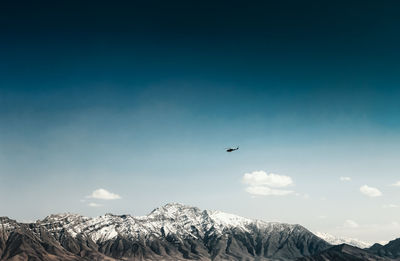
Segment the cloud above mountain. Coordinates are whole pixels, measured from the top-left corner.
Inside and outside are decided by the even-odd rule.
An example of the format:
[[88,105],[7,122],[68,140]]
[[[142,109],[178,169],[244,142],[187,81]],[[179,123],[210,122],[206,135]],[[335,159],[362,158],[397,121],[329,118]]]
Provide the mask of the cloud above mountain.
[[87,196],[88,198],[99,199],[106,200],[110,200],[121,199],[120,195],[108,191],[105,189],[101,188],[93,191],[91,195]]
[[392,186],[400,187],[400,181],[398,181],[394,183],[393,182]]
[[345,177],[343,176],[339,178],[341,180],[339,181],[343,181],[346,182],[351,181],[351,177]]
[[246,190],[249,194],[261,196],[266,196],[270,195],[279,196],[287,195],[295,192],[291,190],[283,189],[294,184],[292,179],[288,176],[275,174],[273,173],[268,174],[264,171],[254,171],[250,173],[246,173],[243,175],[242,182],[247,185]]
[[93,207],[101,207],[102,205],[97,203],[91,202],[88,204],[88,206]]
[[344,228],[358,228],[359,226],[360,225],[356,222],[352,220],[349,220],[349,219],[345,221],[343,225]]
[[371,197],[378,197],[382,195],[382,192],[376,188],[372,187],[370,187],[367,185],[362,185],[364,186],[360,187],[360,192],[365,195]]
[[385,208],[398,208],[399,206],[395,204],[386,204],[381,207]]
[[276,189],[272,189],[268,187],[264,186],[250,186],[246,188],[246,192],[247,192],[253,195],[261,195],[265,196],[270,195],[281,196],[293,193],[293,191],[287,190]]

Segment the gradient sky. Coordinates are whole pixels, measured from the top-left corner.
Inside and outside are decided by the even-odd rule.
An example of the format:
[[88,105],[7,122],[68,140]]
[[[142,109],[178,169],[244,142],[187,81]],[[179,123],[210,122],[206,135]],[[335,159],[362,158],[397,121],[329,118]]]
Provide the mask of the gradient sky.
[[[142,215],[167,202],[179,202],[207,209],[216,209],[252,218],[301,224],[312,230],[374,242],[400,237],[400,187],[391,185],[400,180],[400,15],[399,1],[352,1],[266,1],[260,2],[210,1],[155,1],[120,3],[69,1],[29,2],[6,1],[1,4],[0,15],[0,215],[27,221],[43,218],[51,213],[72,212],[93,216],[106,213]],[[248,193],[242,179],[244,174],[261,171],[292,177],[291,194],[283,196],[261,196]],[[119,195],[122,199],[104,200],[87,197],[99,187]],[[362,185],[379,189],[381,196],[370,197],[359,192]],[[233,153],[223,152],[229,146],[240,146],[240,150]],[[350,177],[351,181],[341,181],[339,177]]]

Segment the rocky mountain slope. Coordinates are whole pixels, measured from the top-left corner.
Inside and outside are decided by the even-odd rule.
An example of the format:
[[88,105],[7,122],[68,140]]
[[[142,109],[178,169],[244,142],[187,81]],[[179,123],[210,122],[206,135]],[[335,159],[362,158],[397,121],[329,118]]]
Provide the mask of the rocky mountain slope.
[[389,243],[385,245],[375,244],[369,248],[369,250],[370,252],[380,256],[383,257],[387,257],[395,259],[400,259],[400,238],[399,238],[389,242]]
[[92,218],[74,214],[66,214],[52,215],[34,223],[28,224],[22,224],[7,218],[1,218],[0,229],[0,260],[132,260],[293,260],[300,257],[316,254],[330,247],[328,243],[313,234],[302,226],[253,220],[217,211],[201,210],[197,208],[178,204],[168,204],[154,210],[148,216],[136,217],[128,215],[117,215],[107,214],[103,216]]
[[389,261],[390,259],[377,256],[370,252],[356,247],[345,244],[334,246],[326,250],[312,256],[304,257],[298,259],[298,261],[331,261],[329,260],[336,261]]

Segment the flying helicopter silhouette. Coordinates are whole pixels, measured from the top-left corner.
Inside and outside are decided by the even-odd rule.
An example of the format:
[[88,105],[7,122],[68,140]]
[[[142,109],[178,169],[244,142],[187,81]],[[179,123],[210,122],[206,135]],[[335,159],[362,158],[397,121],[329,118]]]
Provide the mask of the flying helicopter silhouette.
[[235,148],[226,148],[226,152],[231,152],[235,151],[239,149],[239,146]]

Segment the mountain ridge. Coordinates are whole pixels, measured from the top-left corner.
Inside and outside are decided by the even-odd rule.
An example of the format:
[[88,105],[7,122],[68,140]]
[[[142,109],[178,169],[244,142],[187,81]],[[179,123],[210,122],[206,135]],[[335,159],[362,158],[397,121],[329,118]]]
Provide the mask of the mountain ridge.
[[[127,214],[117,215],[110,213],[95,217],[88,217],[73,213],[52,214],[36,222],[24,223],[5,217],[0,217],[0,261],[11,261],[17,260],[52,261],[85,261],[89,260],[102,261],[131,260],[163,260],[167,261],[178,260],[233,260],[282,261],[297,260],[308,261],[331,260],[369,260],[373,261],[390,260],[400,257],[400,239],[391,240],[387,245],[375,244],[369,248],[362,249],[348,244],[331,245],[336,238],[328,238],[329,243],[323,239],[326,235],[314,234],[299,224],[290,224],[251,219],[219,211],[205,210],[177,203],[169,203],[155,209],[145,216],[134,216]],[[345,239],[351,243],[360,243],[353,240]]]
[[299,257],[314,254],[330,247],[330,245],[300,225],[254,220],[219,211],[202,210],[198,208],[176,203],[170,203],[152,210],[147,216],[115,215],[108,213],[102,216],[92,218],[70,213],[53,214],[33,223],[25,224],[7,219],[1,221],[8,224],[2,230],[4,235],[0,249],[1,260],[13,260],[18,257],[22,260],[150,260],[292,260]]
[[328,260],[337,261],[386,261],[393,260],[387,258],[378,256],[366,250],[346,244],[339,244],[341,245],[336,245],[332,247],[314,255],[299,258],[297,261],[330,261]]

